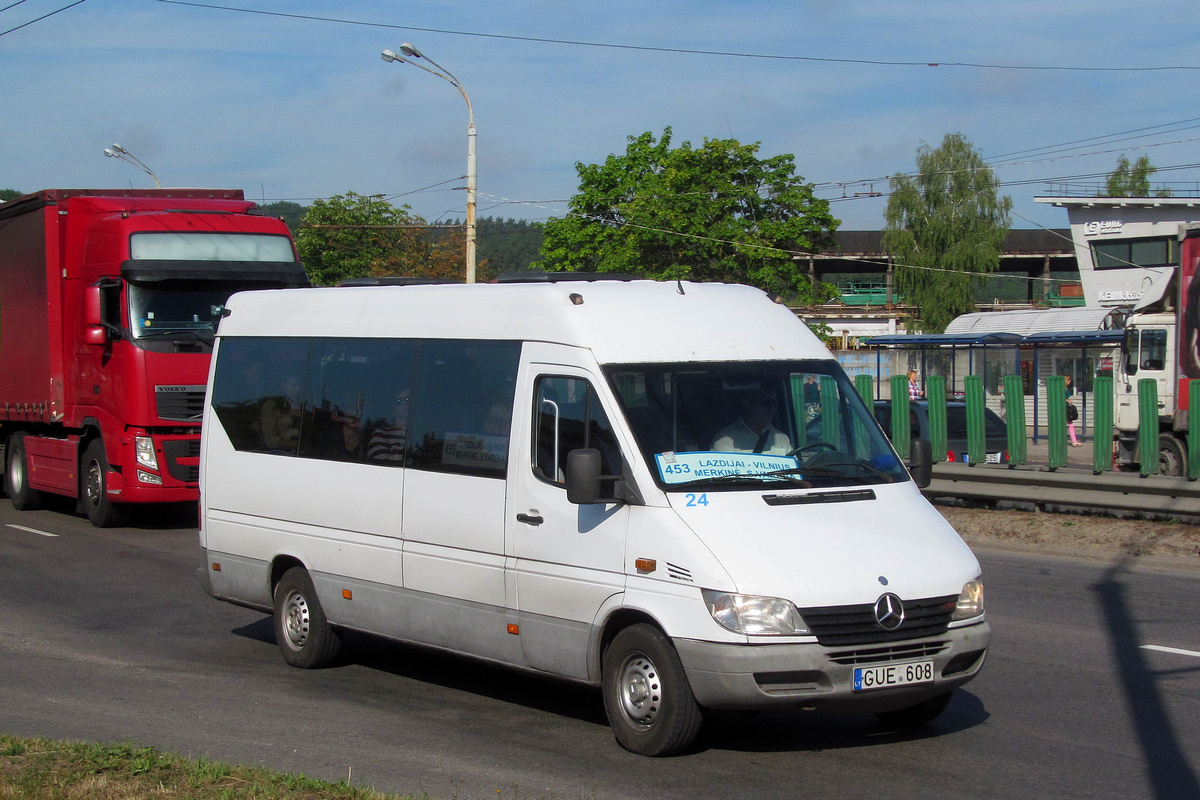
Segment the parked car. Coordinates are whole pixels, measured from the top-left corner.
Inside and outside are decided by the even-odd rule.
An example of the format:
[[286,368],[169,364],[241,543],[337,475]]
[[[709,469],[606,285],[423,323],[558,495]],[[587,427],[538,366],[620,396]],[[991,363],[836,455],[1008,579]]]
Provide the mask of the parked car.
[[[950,462],[970,463],[967,449],[967,425],[966,404],[961,402],[947,402],[947,451],[943,460]],[[1009,459],[1006,423],[993,410],[984,408],[986,463],[1008,463]],[[928,401],[910,401],[910,412],[911,434],[913,438],[929,438]],[[891,400],[876,400],[874,409],[875,415],[886,435],[891,436]]]

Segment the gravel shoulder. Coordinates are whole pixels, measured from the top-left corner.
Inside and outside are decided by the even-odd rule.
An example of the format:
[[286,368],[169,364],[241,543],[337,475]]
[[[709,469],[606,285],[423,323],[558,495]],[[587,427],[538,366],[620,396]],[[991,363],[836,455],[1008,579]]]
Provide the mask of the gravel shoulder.
[[938,509],[971,547],[1068,556],[1108,562],[1123,561],[1200,570],[1200,525],[1178,522],[1035,511],[982,509],[938,504]]

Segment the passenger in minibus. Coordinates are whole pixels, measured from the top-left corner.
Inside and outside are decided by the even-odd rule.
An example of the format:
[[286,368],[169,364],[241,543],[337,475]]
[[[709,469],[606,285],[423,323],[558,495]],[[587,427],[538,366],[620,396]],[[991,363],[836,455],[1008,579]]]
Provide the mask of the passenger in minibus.
[[293,373],[282,380],[282,395],[270,397],[264,400],[260,414],[261,418],[261,428],[265,446],[268,450],[292,453],[296,452],[299,433],[300,415],[301,379]]
[[362,447],[362,440],[361,431],[362,423],[359,417],[343,412],[339,409],[335,409],[332,415],[332,420],[340,429],[337,443],[333,445],[327,456],[333,460],[348,461],[361,461]]
[[367,457],[369,461],[400,465],[404,459],[411,394],[411,389],[403,388],[397,392],[392,423],[376,429],[370,436],[367,447]]

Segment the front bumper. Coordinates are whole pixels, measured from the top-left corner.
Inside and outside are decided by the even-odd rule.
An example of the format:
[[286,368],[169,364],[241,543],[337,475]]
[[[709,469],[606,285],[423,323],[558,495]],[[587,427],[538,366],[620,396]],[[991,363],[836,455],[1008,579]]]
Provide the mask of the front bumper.
[[[799,706],[807,708],[835,709],[880,712],[905,708],[969,682],[981,670],[990,640],[990,628],[985,620],[969,626],[947,630],[943,635],[888,644],[830,648],[816,643],[746,645],[675,639],[675,645],[697,702],[710,709],[741,710]],[[933,660],[934,680],[928,683],[856,692],[852,688],[855,667],[901,664]]]

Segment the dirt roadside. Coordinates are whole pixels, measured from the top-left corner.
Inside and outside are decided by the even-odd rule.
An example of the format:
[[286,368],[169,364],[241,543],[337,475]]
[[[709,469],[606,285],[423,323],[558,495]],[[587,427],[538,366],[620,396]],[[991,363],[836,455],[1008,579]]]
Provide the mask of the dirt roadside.
[[980,509],[937,504],[938,509],[970,546],[974,547],[1070,556],[1109,562],[1133,559],[1138,563],[1200,570],[1200,526],[1186,523],[1032,511]]

